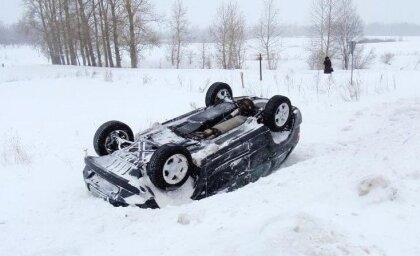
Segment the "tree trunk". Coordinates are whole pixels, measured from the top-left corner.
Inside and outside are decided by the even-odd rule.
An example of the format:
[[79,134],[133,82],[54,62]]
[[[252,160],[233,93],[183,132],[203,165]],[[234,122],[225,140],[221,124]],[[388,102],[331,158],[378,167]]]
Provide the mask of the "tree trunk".
[[116,66],[119,68],[121,68],[121,62],[122,62],[121,58],[119,42],[118,31],[117,23],[116,8],[116,2],[112,0],[110,1],[111,9],[112,21],[113,29],[113,33],[114,49],[116,60]]
[[74,42],[73,37],[74,39],[74,34],[70,24],[71,20],[70,22],[69,5],[68,0],[64,0],[63,6],[64,10],[65,18],[66,30],[68,37],[67,39],[70,57],[70,61],[71,65],[77,65],[77,54],[75,49]]
[[78,33],[79,37],[80,47],[80,51],[81,53],[83,66],[86,66],[87,64],[87,58],[85,53],[85,49],[84,36],[83,38],[81,19],[80,10],[78,6],[78,2],[76,1],[77,22]]
[[91,38],[89,25],[88,23],[88,19],[86,16],[85,10],[85,6],[83,4],[82,0],[78,0],[79,4],[79,8],[80,10],[79,12],[81,16],[82,28],[82,29],[84,36],[87,53],[89,59],[92,66],[96,66],[96,61],[94,53],[93,46]]
[[55,38],[54,43],[57,50],[59,62],[60,65],[64,65],[65,63],[63,48],[62,46],[61,33],[60,25],[58,21],[57,16],[56,0],[51,0],[50,6],[51,20],[52,26],[55,28],[52,30],[56,31],[53,33],[55,34],[54,38]]
[[178,35],[177,48],[177,52],[176,65],[177,63],[176,68],[179,69],[180,67],[180,61],[181,63],[180,57],[181,53],[180,55],[181,47],[181,40],[179,36]]
[[97,54],[98,62],[98,66],[101,67],[102,67],[102,58],[100,49],[99,34],[98,26],[98,22],[96,14],[96,7],[95,0],[92,0],[92,13],[94,21],[95,40],[96,54]]
[[60,24],[60,28],[62,31],[64,43],[64,49],[66,61],[67,66],[68,65],[70,65],[69,47],[68,44],[68,36],[67,31],[65,25],[63,14],[63,5],[62,0],[59,0],[59,10]]
[[[99,5],[100,24],[101,32],[102,46],[104,54],[105,64],[106,67],[109,67],[109,63],[108,48],[106,38],[106,34],[104,26],[104,15],[108,15],[105,13],[104,12],[103,2],[104,1],[100,0]],[[112,61],[112,56],[111,59]]]
[[137,57],[137,53],[136,42],[135,33],[134,29],[135,29],[134,23],[134,19],[135,13],[134,14],[132,8],[131,4],[131,0],[125,0],[125,7],[127,12],[129,25],[129,44],[131,63],[131,67],[133,68],[137,68],[138,62]]

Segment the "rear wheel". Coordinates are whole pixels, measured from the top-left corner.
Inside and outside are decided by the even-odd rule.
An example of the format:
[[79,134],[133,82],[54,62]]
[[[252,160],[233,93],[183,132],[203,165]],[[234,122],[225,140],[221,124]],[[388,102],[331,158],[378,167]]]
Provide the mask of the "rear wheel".
[[130,127],[122,122],[116,121],[109,121],[98,128],[95,134],[93,144],[96,153],[100,156],[108,155],[120,149],[130,145],[130,144],[125,141],[134,141],[134,135]]
[[210,106],[215,105],[227,99],[232,99],[233,97],[232,89],[231,88],[228,84],[220,82],[218,82],[211,85],[206,94],[206,97],[205,102],[207,107]]
[[287,97],[278,95],[271,98],[267,103],[263,112],[263,122],[271,131],[278,132],[284,129],[289,123],[291,119],[292,110],[292,106],[290,101]]
[[189,152],[185,147],[172,144],[167,144],[162,146],[154,152],[148,165],[147,172],[148,175],[153,184],[157,187],[164,190],[171,190],[176,189],[182,186],[188,179],[191,175],[192,169],[192,160],[191,156]]

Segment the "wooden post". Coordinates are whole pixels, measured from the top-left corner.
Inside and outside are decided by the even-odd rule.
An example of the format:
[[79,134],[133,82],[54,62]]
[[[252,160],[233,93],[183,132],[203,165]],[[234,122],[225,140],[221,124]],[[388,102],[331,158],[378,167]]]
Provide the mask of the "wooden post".
[[354,65],[354,54],[357,42],[355,41],[351,41],[350,44],[350,51],[352,56],[351,71],[351,84],[353,87],[353,81]]
[[241,81],[242,85],[242,88],[245,88],[244,83],[244,73],[242,72],[240,72]]
[[264,80],[263,79],[262,74],[262,63],[263,57],[262,59],[262,55],[260,52],[259,56],[260,66],[260,81]]

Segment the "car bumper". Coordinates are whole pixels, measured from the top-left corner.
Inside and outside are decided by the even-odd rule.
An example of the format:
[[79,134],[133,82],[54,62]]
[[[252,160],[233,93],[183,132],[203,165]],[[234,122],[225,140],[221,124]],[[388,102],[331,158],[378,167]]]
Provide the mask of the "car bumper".
[[88,190],[95,196],[106,200],[114,206],[118,207],[137,206],[141,208],[150,208],[154,209],[159,207],[153,197],[129,184],[121,179],[93,165],[88,158],[85,161],[86,165],[83,171],[84,180]]

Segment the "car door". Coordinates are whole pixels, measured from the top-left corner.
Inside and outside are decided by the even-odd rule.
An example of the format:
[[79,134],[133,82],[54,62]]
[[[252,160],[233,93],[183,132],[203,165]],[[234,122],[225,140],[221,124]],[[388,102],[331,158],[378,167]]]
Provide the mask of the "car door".
[[213,195],[219,191],[231,191],[238,187],[243,186],[249,183],[249,145],[247,142],[237,141],[235,142],[209,157],[203,171],[206,181],[206,192],[207,196]]
[[[258,179],[262,175],[267,172],[270,166],[260,166],[266,163],[270,155],[268,139],[269,132],[265,126],[258,126],[260,127],[238,129],[227,136],[221,137],[214,141],[218,145],[228,145],[211,156],[209,156],[203,170],[206,180],[207,195],[211,195],[220,191],[232,191],[246,185],[251,182]],[[257,164],[261,169],[255,168]]]

